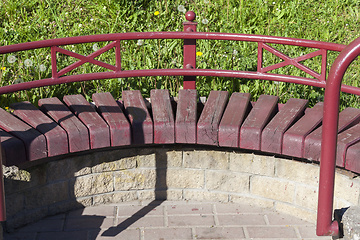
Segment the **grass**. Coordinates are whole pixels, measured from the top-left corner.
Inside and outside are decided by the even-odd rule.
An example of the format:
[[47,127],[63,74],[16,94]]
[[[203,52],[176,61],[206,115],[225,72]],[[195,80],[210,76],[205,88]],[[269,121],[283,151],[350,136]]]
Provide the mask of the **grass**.
[[[96,1],[80,0],[57,1],[53,0],[17,0],[9,1],[3,0],[0,4],[0,46],[39,40],[84,35],[126,32],[167,31],[182,31],[184,18],[184,13],[178,11],[178,6],[183,5],[188,10],[192,10],[197,13],[198,31],[240,33],[280,36],[315,40],[346,44],[359,37],[358,27],[360,19],[358,0],[332,0],[326,1],[304,0],[266,1],[254,0],[250,1],[238,0],[168,0],[154,1],[100,0]],[[174,97],[182,84],[182,77],[148,77],[143,78],[109,79],[47,87],[3,95],[0,99],[0,106],[7,106],[13,101],[28,100],[36,104],[38,99],[57,96],[61,99],[63,95],[82,93],[89,101],[93,92],[109,91],[117,98],[121,97],[121,91],[125,89],[139,89],[146,98],[153,88],[167,88]],[[309,99],[310,107],[323,98],[323,89],[307,86],[256,80],[204,77],[197,77],[197,88],[199,95],[206,96],[212,90],[227,90],[231,93],[235,91],[250,92],[255,100],[261,94],[276,94],[284,102],[291,97]],[[141,46],[136,40],[123,42],[122,69],[182,68],[182,40],[145,40]],[[256,70],[257,44],[242,42],[197,40],[197,50],[204,54],[197,58],[197,68],[215,68],[241,70]],[[0,58],[0,86],[51,77],[50,49],[38,49],[29,51],[16,53],[16,60],[13,64],[7,61],[8,53]],[[352,64],[345,77],[344,84],[358,86],[358,71],[360,62],[356,60]],[[91,53],[93,47],[101,47],[107,43],[95,43],[64,46],[64,48],[85,55]],[[299,47],[271,45],[274,47],[294,57],[312,50]],[[341,109],[349,106],[358,107],[359,97],[342,93],[341,98]],[[103,71],[100,67],[85,64],[70,73],[74,74]],[[110,51],[96,58],[114,65],[114,54]],[[273,72],[285,74],[302,75],[295,68],[287,67]],[[61,56],[58,67],[62,68],[76,61],[70,57]],[[314,69],[319,69],[319,59],[306,60],[304,64]],[[274,55],[265,53],[264,57],[269,65],[280,61]],[[328,62],[333,62],[338,53],[329,53]],[[25,66],[25,59],[32,60],[32,66]],[[153,14],[158,11],[158,15]]]

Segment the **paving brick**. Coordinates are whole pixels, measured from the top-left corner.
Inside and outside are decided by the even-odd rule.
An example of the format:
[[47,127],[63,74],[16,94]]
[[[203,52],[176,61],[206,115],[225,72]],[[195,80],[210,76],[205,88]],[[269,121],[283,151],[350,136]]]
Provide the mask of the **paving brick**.
[[147,240],[162,239],[160,240],[173,239],[192,239],[192,237],[191,228],[169,228],[167,229],[145,229],[144,232],[144,239]]
[[266,225],[266,223],[263,214],[244,214],[228,215],[230,214],[224,215],[218,214],[219,224],[222,225],[234,226],[253,225]]
[[18,232],[14,233],[4,233],[3,237],[4,237],[5,240],[35,240],[36,238],[37,233],[36,232],[28,233],[30,232],[25,233]]
[[205,214],[204,215],[198,216],[169,216],[168,218],[169,226],[214,226],[215,224],[214,217],[213,215]]
[[260,176],[254,176],[252,177],[251,178],[251,194],[254,194],[265,198],[277,200],[285,202],[294,202],[295,184],[286,180],[275,178],[266,177]]
[[102,205],[103,206],[88,207],[80,209],[73,211],[70,212],[67,217],[70,218],[77,218],[87,216],[102,216],[115,217],[115,208],[114,206],[110,206]]
[[37,240],[50,240],[48,239],[55,240],[74,239],[79,240],[87,240],[87,231],[73,231],[69,232],[47,232],[39,233],[37,237]]
[[230,195],[230,201],[235,203],[248,204],[251,206],[259,206],[263,208],[267,208],[272,209],[274,208],[274,201],[272,200],[261,198],[252,197],[248,196]]
[[89,231],[89,236],[88,240],[95,240],[120,239],[118,240],[123,239],[135,240],[140,239],[140,229],[122,229],[114,227],[113,228],[98,230],[93,230]]
[[39,221],[28,225],[20,229],[19,232],[44,232],[57,231],[61,231],[63,227],[64,221],[64,219],[44,219]]
[[331,240],[332,238],[333,237],[329,236],[320,237],[316,235],[316,226],[312,225],[314,226],[299,226],[298,229],[300,234],[302,238],[311,238],[322,239],[326,239]]
[[189,214],[212,214],[212,207],[210,203],[206,204],[207,203],[198,203],[200,204],[196,204],[176,205],[170,205],[166,206],[168,215],[177,215],[182,214],[180,215]]
[[216,212],[216,213],[221,214],[231,213],[232,214],[251,213],[262,213],[263,211],[264,210],[260,207],[251,206],[243,204],[231,203],[227,204],[215,204]]
[[288,215],[284,214],[274,213],[266,213],[265,215],[267,216],[270,225],[309,225],[309,222],[302,220],[293,216]]
[[162,216],[164,213],[163,206],[150,205],[144,206],[131,205],[129,206],[123,206],[119,205],[117,208],[118,210],[117,215],[122,217],[129,216],[154,216]]
[[297,238],[297,236],[294,228],[289,226],[290,227],[248,227],[247,230],[251,238]]
[[196,231],[197,239],[234,239],[245,238],[245,236],[243,228],[239,227],[211,227],[209,228],[196,228]]
[[116,227],[121,228],[132,227],[130,228],[145,227],[163,227],[164,225],[164,220],[163,216],[147,216],[143,217],[139,216],[135,216],[131,217],[118,217],[117,220],[117,225]]
[[114,222],[114,218],[107,218],[103,216],[94,216],[88,217],[90,216],[83,216],[85,217],[77,218],[70,218],[66,221],[64,230],[67,231],[77,230],[90,229],[97,229],[101,228],[103,229],[112,227]]

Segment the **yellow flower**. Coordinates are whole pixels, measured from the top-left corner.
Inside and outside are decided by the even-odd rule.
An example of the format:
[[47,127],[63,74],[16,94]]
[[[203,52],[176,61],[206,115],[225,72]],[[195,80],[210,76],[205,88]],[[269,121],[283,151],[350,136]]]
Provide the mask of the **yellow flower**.
[[6,110],[10,109],[8,108],[10,107],[5,107]]
[[197,53],[196,51],[196,56],[202,56],[204,54],[202,52],[198,51]]
[[160,12],[159,11],[155,11],[154,14],[156,16],[160,14]]
[[1,67],[1,70],[5,71],[6,69],[6,67]]

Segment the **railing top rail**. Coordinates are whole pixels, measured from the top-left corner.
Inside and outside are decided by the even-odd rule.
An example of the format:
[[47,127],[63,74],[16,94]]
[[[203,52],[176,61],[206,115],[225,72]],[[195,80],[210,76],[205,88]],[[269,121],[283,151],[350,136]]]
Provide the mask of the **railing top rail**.
[[196,39],[219,40],[238,41],[259,42],[300,46],[312,48],[325,49],[332,51],[342,51],[346,45],[326,42],[312,40],[283,37],[261,35],[228,33],[212,32],[213,33],[205,32],[131,32],[127,33],[104,34],[96,35],[92,35],[72,37],[43,40],[32,42],[23,43],[5,46],[0,47],[0,54],[4,54],[13,52],[29,50],[54,46],[68,45],[85,43],[98,42],[121,40],[152,39]]

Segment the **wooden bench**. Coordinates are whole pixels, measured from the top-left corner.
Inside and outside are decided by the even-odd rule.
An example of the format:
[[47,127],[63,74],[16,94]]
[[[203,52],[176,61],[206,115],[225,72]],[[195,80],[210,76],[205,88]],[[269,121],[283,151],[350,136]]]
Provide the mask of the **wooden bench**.
[[[336,157],[336,166],[360,174],[360,160],[356,158],[360,149],[360,109],[348,108],[339,114],[339,124],[337,129],[338,97],[331,97],[338,93],[343,74],[350,63],[359,53],[360,40],[358,39],[348,46],[307,40],[239,34],[205,33],[196,33],[195,15],[192,11],[185,16],[189,22],[184,23],[184,32],[162,33],[129,33],[58,39],[0,47],[0,54],[50,46],[52,57],[52,78],[1,87],[0,94],[43,86],[55,85],[60,83],[135,76],[184,76],[184,89],[180,90],[176,100],[171,99],[168,90],[152,89],[148,105],[139,91],[123,91],[121,100],[115,99],[108,93],[97,93],[92,96],[94,103],[90,103],[81,95],[64,96],[62,100],[57,98],[42,99],[38,102],[39,108],[28,102],[16,103],[10,107],[15,111],[11,113],[0,108],[0,128],[3,165],[25,165],[34,164],[41,159],[89,150],[122,146],[153,144],[195,144],[246,149],[310,160],[318,162],[323,148],[330,157]],[[304,84],[320,87],[326,87],[325,104],[319,102],[312,108],[307,108],[307,100],[299,99],[289,99],[286,104],[279,104],[276,96],[262,95],[253,103],[250,94],[236,92],[231,95],[226,91],[211,91],[198,119],[198,97],[195,88],[195,76],[209,76],[242,77],[252,79],[272,80]],[[184,40],[184,69],[160,69],[121,71],[120,41],[126,39],[154,39],[179,38]],[[227,70],[196,69],[196,39],[209,39],[258,42],[258,67],[256,72]],[[74,76],[60,76],[86,62],[97,63],[91,57],[87,57],[58,72],[56,62],[56,53],[71,54],[58,46],[66,44],[74,44],[98,41],[114,41],[98,52],[115,47],[116,57],[116,66],[109,65],[111,72],[83,74]],[[338,235],[338,225],[332,223],[332,203],[334,167],[328,157],[320,162],[331,166],[320,173],[320,191],[319,199],[326,199],[325,210],[319,208],[319,212],[327,214],[318,224],[318,235]],[[280,53],[266,43],[294,45],[321,49],[304,56],[292,59]],[[284,65],[294,65],[314,77],[315,79],[267,73]],[[285,62],[281,66],[275,65],[266,67],[262,67],[262,54],[263,48],[282,57]],[[321,74],[303,66],[298,62],[318,55],[322,55]],[[326,82],[326,51],[342,51],[332,68]],[[343,85],[342,91],[360,95],[360,89]],[[321,190],[323,181],[328,182],[326,191]],[[338,88],[326,83],[338,81]],[[323,117],[324,108],[333,109],[327,112]],[[337,155],[334,149],[328,146],[337,146]],[[331,180],[321,180],[322,175]],[[5,220],[3,208],[1,220]],[[322,139],[328,142],[322,145]]]

